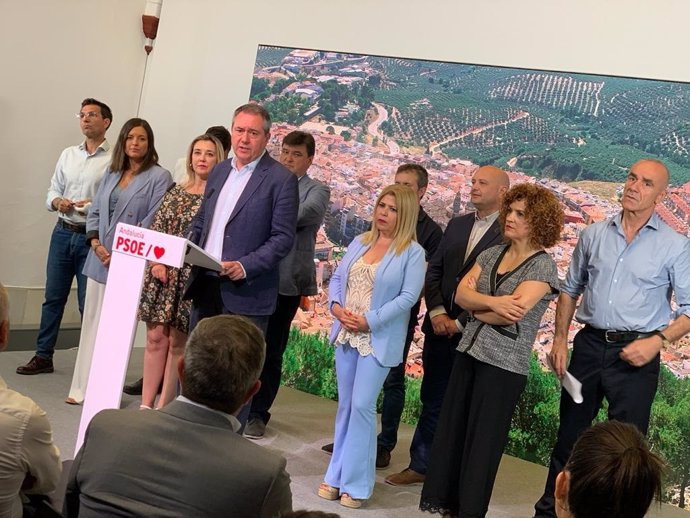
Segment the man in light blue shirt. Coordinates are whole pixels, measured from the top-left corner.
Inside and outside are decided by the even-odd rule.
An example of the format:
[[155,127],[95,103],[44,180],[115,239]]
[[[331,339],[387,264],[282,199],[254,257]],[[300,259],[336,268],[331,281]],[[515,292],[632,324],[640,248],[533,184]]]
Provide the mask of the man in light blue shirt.
[[[661,350],[690,332],[690,241],[670,228],[655,212],[655,205],[662,202],[669,180],[668,170],[661,161],[641,160],[632,166],[624,187],[621,213],[608,220],[594,224],[584,230],[578,242],[558,301],[555,333],[550,358],[558,377],[565,375],[568,355],[567,342],[568,330],[576,309],[578,296],[583,295],[575,318],[585,326],[574,338],[572,358],[567,370],[582,383],[583,403],[575,404],[567,392],[562,390],[558,438],[552,455],[544,494],[535,506],[535,517],[555,517],[554,500],[555,478],[563,468],[580,433],[589,427],[600,409],[603,398],[608,399],[608,418],[633,424],[646,434],[658,380]],[[674,292],[678,308],[674,315],[671,305],[671,293]]]
[[88,98],[81,102],[81,109],[77,115],[85,140],[81,144],[66,148],[58,159],[46,200],[47,210],[58,212],[58,219],[51,236],[46,272],[45,300],[43,304],[35,355],[28,363],[17,368],[17,374],[29,375],[54,372],[52,359],[62,318],[74,278],[77,277],[77,291],[79,310],[83,312],[86,284],[86,278],[82,272],[89,248],[86,242],[86,218],[91,200],[94,196],[104,172],[111,162],[110,146],[104,136],[112,121],[112,112],[106,104],[92,98]]

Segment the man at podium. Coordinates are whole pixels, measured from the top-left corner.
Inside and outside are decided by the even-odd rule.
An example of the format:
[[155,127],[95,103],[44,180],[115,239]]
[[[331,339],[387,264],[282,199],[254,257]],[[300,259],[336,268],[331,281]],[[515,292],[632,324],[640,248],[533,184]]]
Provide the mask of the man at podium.
[[190,331],[200,319],[221,314],[238,314],[248,317],[265,333],[269,317],[275,309],[279,280],[278,263],[291,249],[295,234],[299,202],[297,178],[265,151],[269,140],[271,121],[269,113],[259,104],[247,104],[235,109],[231,129],[231,139],[235,157],[218,164],[210,174],[201,208],[193,223],[189,239],[221,262],[222,270],[216,271],[194,266],[184,297],[192,299]]

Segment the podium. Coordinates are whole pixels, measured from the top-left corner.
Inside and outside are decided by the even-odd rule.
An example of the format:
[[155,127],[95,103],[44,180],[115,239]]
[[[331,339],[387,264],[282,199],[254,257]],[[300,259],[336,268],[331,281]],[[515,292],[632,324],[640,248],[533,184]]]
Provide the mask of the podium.
[[82,444],[87,426],[95,414],[106,408],[120,408],[122,391],[137,325],[137,314],[147,260],[179,268],[186,263],[220,271],[221,267],[219,262],[200,248],[186,239],[131,225],[120,223],[116,228],[108,275],[94,349],[77,437],[75,456]]

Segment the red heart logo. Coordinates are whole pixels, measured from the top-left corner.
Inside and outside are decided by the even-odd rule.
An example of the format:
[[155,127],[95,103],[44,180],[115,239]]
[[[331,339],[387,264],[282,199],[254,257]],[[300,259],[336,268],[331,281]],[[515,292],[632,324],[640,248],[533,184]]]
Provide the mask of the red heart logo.
[[153,249],[155,257],[158,259],[163,256],[165,252],[165,249],[166,248],[157,246]]

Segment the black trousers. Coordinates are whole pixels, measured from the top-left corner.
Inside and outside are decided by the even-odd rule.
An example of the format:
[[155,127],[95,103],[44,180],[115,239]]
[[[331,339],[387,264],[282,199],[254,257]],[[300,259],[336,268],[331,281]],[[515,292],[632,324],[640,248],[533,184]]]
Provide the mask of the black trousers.
[[269,320],[269,315],[248,315],[240,313],[231,312],[224,307],[220,291],[220,282],[226,282],[222,280],[216,275],[205,275],[197,281],[201,283],[200,292],[204,293],[204,298],[200,297],[192,299],[192,307],[190,315],[190,333],[202,319],[223,314],[234,314],[245,317],[252,321],[261,331],[266,336],[267,325]]
[[482,518],[486,515],[495,479],[507,440],[513,413],[526,384],[527,377],[480,361],[465,353],[457,352],[432,447],[420,504],[422,510],[460,516],[464,518]]
[[566,464],[574,444],[581,433],[591,425],[592,421],[599,411],[604,397],[608,400],[608,419],[634,424],[643,433],[647,434],[652,404],[657,388],[661,358],[659,356],[643,367],[634,367],[619,358],[620,351],[630,342],[607,343],[604,338],[588,327],[584,327],[575,337],[573,351],[568,371],[582,383],[583,402],[577,405],[565,390],[561,391],[560,412],[560,423],[556,442],[550,462],[548,475],[543,496],[535,505],[535,517],[556,517],[554,497],[555,481],[556,477]]
[[[192,300],[192,307],[190,315],[190,333],[202,319],[223,314],[237,314],[245,317],[252,321],[260,330],[265,337],[269,316],[257,315],[244,315],[232,312],[226,309],[223,304],[220,289],[220,282],[226,282],[222,280],[216,275],[204,275],[198,282],[202,283],[201,288],[198,292],[204,294],[204,297],[199,297]],[[237,416],[241,424],[241,427],[238,433],[242,434],[250,413],[251,400],[241,408]]]
[[424,371],[420,391],[420,397],[422,408],[414,433],[410,448],[410,461],[409,468],[420,474],[426,474],[429,454],[436,430],[438,421],[456,354],[456,349],[461,336],[459,333],[451,337],[440,336],[428,331],[425,336],[422,358]]
[[418,301],[411,310],[401,364],[396,367],[391,368],[383,386],[383,394],[381,418],[381,431],[377,438],[377,445],[391,452],[397,444],[397,434],[405,402],[405,369],[407,358],[418,320],[421,301]]
[[288,342],[291,324],[297,311],[301,299],[300,295],[294,296],[278,295],[276,310],[269,318],[266,333],[266,357],[261,376],[261,388],[252,401],[250,413],[250,418],[260,418],[265,424],[269,421],[271,415],[269,411],[277,395],[280,385],[284,352]]

